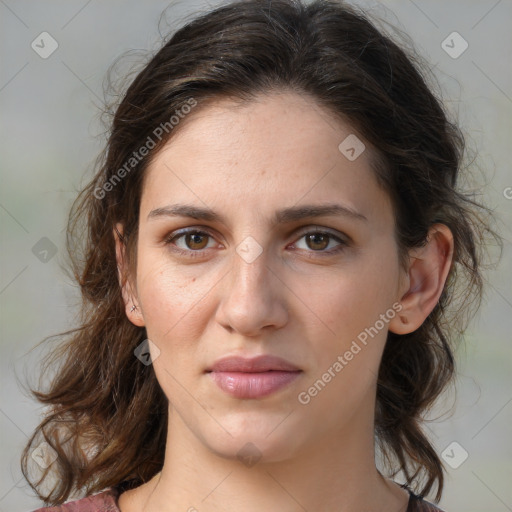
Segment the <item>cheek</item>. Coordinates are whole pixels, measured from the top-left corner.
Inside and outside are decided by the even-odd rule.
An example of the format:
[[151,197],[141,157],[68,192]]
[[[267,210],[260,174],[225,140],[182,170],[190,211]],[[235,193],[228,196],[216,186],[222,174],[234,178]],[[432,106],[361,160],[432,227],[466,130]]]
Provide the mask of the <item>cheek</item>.
[[200,306],[200,301],[204,293],[199,290],[199,284],[190,272],[178,270],[176,266],[156,258],[151,259],[147,257],[139,260],[137,287],[138,294],[142,307],[148,338],[152,336],[161,343],[167,344],[169,339],[179,339],[181,331],[186,331],[191,335],[189,328],[198,321],[196,311]]
[[380,270],[376,271],[371,269],[371,265],[358,265],[359,268],[351,268],[349,272],[345,272],[341,269],[327,274],[317,274],[314,280],[307,279],[297,280],[292,289],[312,318],[316,318],[316,323],[324,326],[325,334],[333,340],[356,334],[370,322],[372,323],[389,307],[388,303],[391,297],[389,285],[378,280],[386,273]]
[[351,361],[350,366],[354,368],[364,366],[373,371],[377,370],[386,339],[389,322],[394,316],[393,304],[395,300],[394,292],[398,275],[394,267],[393,252],[373,251],[366,259],[362,257],[348,270],[338,269],[329,275],[317,273],[314,281],[306,279],[295,284],[294,290],[299,297],[304,298],[302,307],[308,319],[303,323],[306,331],[305,338],[311,345],[308,350],[315,355],[316,367],[320,369],[330,367],[339,355],[343,355],[348,351],[347,357]]
[[[311,410],[318,411],[319,415],[328,409],[332,409],[332,415],[330,419],[334,425],[341,422],[374,393],[380,363],[387,336],[387,323],[379,316],[391,310],[388,303],[384,288],[362,284],[358,278],[339,277],[336,283],[332,281],[321,290],[317,288],[308,290],[308,305],[316,305],[316,315],[309,315],[313,323],[306,322],[304,339],[309,345],[306,351],[310,365],[310,375],[301,391],[301,397],[311,400]],[[387,318],[388,322],[393,317],[390,313]]]

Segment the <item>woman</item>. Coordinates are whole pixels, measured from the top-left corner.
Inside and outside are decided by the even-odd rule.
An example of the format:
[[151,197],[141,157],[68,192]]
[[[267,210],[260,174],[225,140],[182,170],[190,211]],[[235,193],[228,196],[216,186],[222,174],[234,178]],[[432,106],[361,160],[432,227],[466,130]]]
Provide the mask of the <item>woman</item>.
[[[443,488],[443,467],[438,453],[421,429],[421,417],[454,377],[453,345],[467,307],[481,296],[480,250],[487,227],[481,216],[486,210],[456,188],[465,141],[406,53],[356,9],[335,1],[316,1],[307,6],[293,0],[251,0],[227,5],[201,16],[178,31],[134,79],[115,112],[111,133],[96,176],[80,194],[70,215],[68,249],[84,297],[82,322],[53,357],[62,364],[48,391],[33,394],[51,409],[28,443],[21,462],[24,474],[43,501],[57,510],[143,512],[243,510],[378,511],[395,512],[441,510],[421,496],[437,491],[431,501],[439,502]],[[39,482],[31,483],[28,465],[36,449],[45,471]],[[51,470],[58,481],[48,493],[40,487]],[[81,488],[87,498],[68,501]],[[390,479],[401,474],[402,484]]]

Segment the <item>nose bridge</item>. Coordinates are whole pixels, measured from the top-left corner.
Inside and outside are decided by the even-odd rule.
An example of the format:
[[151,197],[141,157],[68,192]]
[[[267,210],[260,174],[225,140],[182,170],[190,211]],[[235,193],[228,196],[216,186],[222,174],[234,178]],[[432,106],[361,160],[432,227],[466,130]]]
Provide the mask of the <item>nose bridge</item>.
[[230,274],[223,291],[217,320],[225,326],[246,335],[255,335],[264,327],[272,325],[276,327],[281,326],[286,322],[286,309],[281,287],[277,286],[276,277],[269,267],[270,254],[255,238],[249,235],[244,238],[235,248],[232,256]]
[[238,298],[243,300],[252,294],[254,300],[258,300],[259,296],[269,291],[271,287],[269,281],[271,273],[268,267],[269,253],[252,235],[248,235],[236,246],[232,264],[232,288],[231,293],[238,294]]
[[240,287],[252,286],[261,284],[261,280],[268,280],[268,274],[269,270],[267,266],[270,256],[269,246],[271,243],[271,229],[266,225],[267,219],[260,209],[256,207],[256,204],[250,203],[244,208],[245,214],[241,212],[238,217],[239,225],[237,230],[233,233],[235,243],[232,264],[232,270],[236,275],[232,278],[237,281],[237,286]]

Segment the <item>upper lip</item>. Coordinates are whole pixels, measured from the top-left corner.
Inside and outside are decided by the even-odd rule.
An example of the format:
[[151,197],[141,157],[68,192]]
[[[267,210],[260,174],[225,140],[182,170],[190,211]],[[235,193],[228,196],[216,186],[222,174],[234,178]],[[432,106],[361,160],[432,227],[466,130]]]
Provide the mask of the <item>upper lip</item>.
[[250,373],[270,371],[301,371],[295,365],[279,357],[271,355],[263,355],[251,358],[247,358],[239,356],[230,356],[222,358],[216,361],[211,367],[207,368],[206,372],[246,372]]

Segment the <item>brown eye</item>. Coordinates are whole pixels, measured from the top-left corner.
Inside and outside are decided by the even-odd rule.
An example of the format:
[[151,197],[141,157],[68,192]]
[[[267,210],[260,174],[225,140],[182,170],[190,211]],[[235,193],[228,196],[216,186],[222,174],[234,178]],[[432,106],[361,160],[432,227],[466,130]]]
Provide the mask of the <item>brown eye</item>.
[[329,241],[332,236],[322,233],[314,233],[305,235],[308,247],[314,250],[323,250],[329,245]]
[[193,233],[188,233],[184,235],[183,234],[184,238],[186,247],[192,250],[200,250],[205,248],[208,242],[209,235],[196,232]]
[[294,245],[298,248],[310,253],[319,253],[319,255],[331,255],[346,248],[349,244],[341,238],[329,232],[321,231],[310,231],[303,233],[298,241]]
[[187,253],[191,256],[198,256],[199,254],[194,253],[199,253],[203,250],[208,248],[208,244],[212,237],[209,233],[196,230],[189,230],[178,233],[171,234],[165,241],[166,245],[173,246],[175,250],[183,254]]

